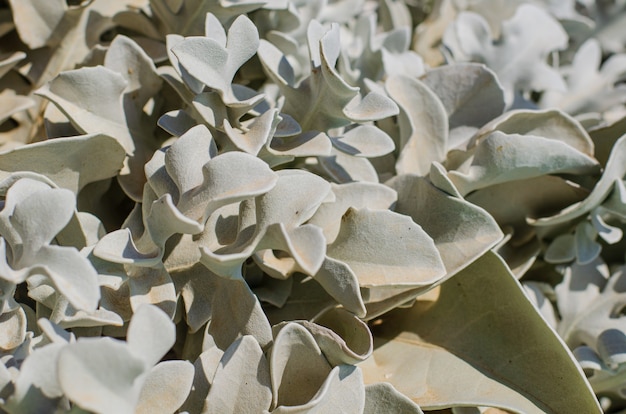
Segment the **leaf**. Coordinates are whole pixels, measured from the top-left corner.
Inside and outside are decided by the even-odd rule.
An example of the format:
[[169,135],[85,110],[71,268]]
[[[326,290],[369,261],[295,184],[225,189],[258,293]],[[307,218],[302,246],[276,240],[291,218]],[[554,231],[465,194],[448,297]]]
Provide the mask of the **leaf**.
[[257,53],[265,70],[278,86],[286,99],[283,111],[294,118],[301,126],[303,131],[316,131],[325,132],[329,129],[348,125],[352,122],[376,120],[397,114],[397,106],[389,99],[381,95],[371,93],[362,98],[359,93],[359,88],[351,87],[339,75],[334,67],[339,55],[339,26],[335,24],[326,32],[319,22],[312,20],[308,28],[308,42],[313,68],[310,76],[306,78],[296,87],[290,73],[294,73],[285,57],[274,45],[262,39]]
[[394,208],[397,213],[408,215],[416,223],[420,225],[433,240],[436,247],[440,254],[447,273],[442,282],[460,271],[496,245],[502,239],[503,234],[495,220],[484,210],[463,199],[451,196],[431,185],[426,179],[410,175],[396,176],[388,185],[398,193],[398,200]]
[[412,414],[424,414],[418,405],[395,389],[390,383],[384,382],[380,382],[365,386],[365,409],[364,414],[374,414],[383,412],[391,414],[395,413]]
[[626,174],[626,136],[621,136],[614,145],[602,175],[587,198],[579,203],[570,206],[559,213],[549,217],[545,217],[530,221],[533,225],[544,226],[563,223],[586,214],[603,202],[614,187],[616,180],[621,180]]
[[562,209],[585,198],[588,194],[588,190],[556,176],[543,175],[538,177],[521,180],[516,180],[514,186],[509,182],[494,185],[472,192],[466,197],[467,201],[484,209],[497,221],[501,228],[512,227],[513,231],[513,241],[520,242],[532,236],[537,229],[527,224],[527,220],[556,213]]
[[396,164],[396,171],[400,174],[414,173],[425,176],[429,171],[432,162],[442,162],[446,157],[448,141],[448,117],[444,106],[435,93],[419,80],[401,76],[395,76],[387,79],[385,86],[387,92],[401,108],[398,122],[400,127],[399,155]]
[[173,360],[171,361],[164,361],[154,366],[148,374],[141,390],[138,404],[135,410],[135,414],[155,414],[159,413],[168,414],[176,411],[184,402],[188,395],[191,388],[194,374],[194,366],[188,361]]
[[[619,328],[617,323],[619,319],[611,318],[614,308],[624,295],[619,283],[621,273],[610,275],[607,265],[598,257],[590,263],[584,264],[573,263],[568,266],[562,268],[563,280],[555,287],[556,301],[560,317],[557,331],[566,343],[573,349],[585,343],[595,348],[596,340],[603,330],[611,328]],[[606,283],[610,279],[610,283]]]
[[[332,368],[326,360],[310,332],[297,323],[286,323],[275,336],[270,358],[270,367],[273,398],[272,406],[297,406],[305,404],[313,398],[330,373]],[[307,376],[302,376],[301,372],[306,372]]]
[[502,114],[505,108],[504,92],[495,73],[485,65],[473,63],[457,63],[457,64],[438,67],[428,71],[421,78],[422,82],[432,90],[438,97],[446,110],[450,129],[463,126],[481,127],[491,120]]
[[[30,144],[0,154],[0,179],[4,179],[9,173],[26,170],[35,172],[47,176],[59,186],[71,190],[76,194],[89,183],[116,176],[122,168],[125,155],[124,149],[116,139],[103,134],[93,134],[74,137],[58,138]],[[40,162],[43,158],[47,162]]]
[[55,30],[62,20],[67,10],[67,3],[63,0],[10,0],[10,3],[16,27],[22,41],[31,49],[36,49],[47,45]]
[[329,363],[334,366],[345,364],[356,364],[367,359],[370,356],[373,349],[372,337],[368,326],[356,316],[347,310],[340,308],[331,308],[317,315],[310,322],[306,321],[301,322],[313,335]]
[[69,399],[85,409],[99,413],[106,413],[133,414],[143,382],[141,378],[145,369],[145,362],[131,353],[124,343],[110,338],[84,338],[76,342],[65,346],[59,355],[58,364],[58,376],[60,385],[64,393]]
[[14,350],[18,346],[23,343],[26,337],[27,329],[27,322],[24,310],[14,302],[15,308],[7,311],[3,309],[3,313],[0,316],[0,339],[0,349],[4,351]]
[[439,297],[434,303],[419,301],[409,309],[398,309],[384,316],[374,330],[375,349],[372,357],[360,365],[363,370],[366,384],[385,380],[422,407],[428,409],[458,406],[493,406],[520,413],[547,412],[551,413],[578,412],[600,413],[601,409],[582,372],[563,343],[534,309],[516,280],[502,260],[492,253],[487,253],[464,271],[442,285]]
[[162,311],[156,307],[151,305],[145,305],[138,308],[135,312],[128,327],[127,342],[130,350],[139,358],[144,360],[146,366],[151,367],[157,364],[161,359],[174,344],[176,338],[176,334],[174,325],[170,318]]
[[15,92],[9,89],[4,89],[0,94],[0,125],[15,115],[33,106],[34,106],[34,101],[27,97],[16,95]]
[[449,171],[448,176],[460,193],[466,195],[472,191],[492,185],[510,181],[531,178],[549,174],[591,174],[598,170],[597,161],[562,142],[531,135],[507,134],[498,131],[494,131],[481,141],[475,150],[473,158],[467,172],[455,171]]
[[541,97],[540,103],[541,107],[557,107],[572,115],[590,112],[603,112],[624,102],[623,87],[618,84],[626,74],[626,55],[622,53],[611,55],[606,61],[602,62],[602,50],[599,42],[593,38],[585,41],[578,49],[573,59],[571,66],[563,69],[566,75],[567,91],[550,91]]
[[172,52],[178,59],[179,64],[193,77],[209,87],[218,91],[225,104],[235,103],[239,101],[233,93],[231,86],[235,74],[239,68],[255,54],[259,46],[259,37],[257,29],[247,16],[241,15],[233,23],[229,29],[226,42],[222,43],[218,40],[207,37],[189,37],[173,47]]
[[205,402],[205,413],[251,413],[269,409],[272,398],[269,364],[261,348],[254,338],[250,336],[243,336],[234,342],[225,352],[216,371],[212,384]]
[[559,23],[543,9],[531,4],[522,4],[517,9],[514,16],[509,20],[503,22],[500,36],[496,42],[486,21],[482,16],[471,12],[461,12],[453,25],[449,26],[443,38],[443,42],[459,60],[467,60],[483,62],[496,73],[503,87],[507,106],[513,103],[514,95],[519,91],[541,91],[555,89],[565,90],[565,84],[560,74],[546,63],[547,55],[553,51],[566,48],[568,37]]
[[494,119],[478,131],[471,140],[479,142],[495,130],[508,134],[516,134],[538,136],[563,142],[592,158],[595,152],[594,143],[585,129],[577,120],[566,113],[557,109],[535,110],[525,110],[521,109],[509,111]]
[[376,170],[369,159],[351,156],[333,148],[330,156],[319,156],[318,159],[320,165],[325,173],[328,174],[333,181],[340,184],[354,182],[360,182],[379,183],[379,178]]
[[216,210],[223,206],[265,193],[275,186],[277,176],[264,162],[253,156],[239,152],[229,152],[216,156],[203,166],[203,173],[204,179],[202,185],[183,194],[177,208],[188,217],[203,222]]
[[332,243],[335,239],[339,231],[341,223],[341,217],[350,206],[357,209],[365,208],[387,210],[392,206],[397,198],[396,192],[387,186],[378,183],[358,182],[339,184],[331,184],[332,192],[336,198],[332,201],[322,203],[308,222],[310,224],[315,224],[323,229],[325,238],[328,243]]
[[167,33],[174,33],[186,36],[194,36],[205,35],[205,23],[209,12],[215,15],[222,23],[226,23],[238,16],[259,8],[267,2],[256,0],[246,0],[234,2],[227,2],[220,0],[201,1],[191,0],[149,0],[151,10],[153,11],[159,22],[163,27],[162,32]]
[[335,241],[327,247],[327,256],[345,263],[355,272],[361,287],[388,285],[392,286],[415,287],[432,284],[445,275],[445,269],[434,243],[428,234],[408,217],[389,211],[371,211],[367,209],[357,210],[350,207],[343,216],[341,229]]
[[282,414],[308,413],[347,412],[362,412],[364,408],[365,398],[361,370],[357,367],[349,365],[341,365],[333,368],[319,390],[313,398],[305,404],[298,406],[279,406],[271,413]]
[[63,392],[59,384],[57,377],[57,362],[59,353],[63,348],[65,344],[49,344],[35,351],[25,359],[20,368],[19,375],[15,383],[15,390],[6,403],[10,411],[15,412],[34,412],[42,410],[54,410],[57,404],[57,399],[63,396]]
[[385,155],[393,151],[395,146],[391,138],[381,130],[376,127],[368,125],[362,125],[351,129],[342,136],[330,138],[334,146],[344,153],[351,155],[365,157],[376,157]]
[[[159,91],[162,83],[151,60],[139,46],[128,38],[121,37],[114,42],[109,50],[112,56],[104,61],[107,66],[86,67],[61,73],[48,84],[35,92],[47,98],[55,104],[81,133],[105,134],[117,139],[125,150],[128,157],[119,177],[120,183],[127,195],[136,201],[141,201],[141,195],[145,181],[143,167],[159,144],[153,133],[154,123],[143,110],[145,103]],[[123,60],[124,64],[119,64],[117,60]]]

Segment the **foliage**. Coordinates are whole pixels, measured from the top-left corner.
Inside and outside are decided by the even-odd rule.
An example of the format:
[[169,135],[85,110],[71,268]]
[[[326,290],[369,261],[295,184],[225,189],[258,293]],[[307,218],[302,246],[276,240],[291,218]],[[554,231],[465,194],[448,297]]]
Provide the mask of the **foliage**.
[[121,0],[10,0],[0,3],[0,409],[9,413],[67,412],[72,413],[416,413],[445,409],[449,412],[610,413],[626,409],[626,328],[624,324],[626,195],[626,123],[624,2],[453,0],[426,1],[376,0]]

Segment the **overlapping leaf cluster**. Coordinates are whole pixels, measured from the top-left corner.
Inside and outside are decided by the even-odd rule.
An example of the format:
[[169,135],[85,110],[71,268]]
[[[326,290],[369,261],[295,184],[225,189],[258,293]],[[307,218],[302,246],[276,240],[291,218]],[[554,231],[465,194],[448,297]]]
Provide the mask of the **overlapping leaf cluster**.
[[626,31],[620,26],[626,15],[624,2],[475,1],[323,0],[133,0],[117,1],[13,0],[0,3],[0,151],[0,407],[4,412],[187,413],[327,413],[413,413],[448,408],[453,412],[478,412],[488,406],[519,413],[616,412],[626,406],[626,327],[623,320],[626,204],[626,95],[624,88]]

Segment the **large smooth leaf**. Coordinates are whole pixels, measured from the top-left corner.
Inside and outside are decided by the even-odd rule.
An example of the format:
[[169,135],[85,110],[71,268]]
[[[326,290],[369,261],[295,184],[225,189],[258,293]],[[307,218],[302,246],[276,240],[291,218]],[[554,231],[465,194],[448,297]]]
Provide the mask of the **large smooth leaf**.
[[362,287],[387,285],[392,286],[415,287],[432,284],[445,275],[445,267],[431,237],[418,225],[408,217],[386,210],[374,210],[349,208],[342,217],[342,225],[336,239],[328,248],[327,253],[329,257],[346,263],[355,273]]
[[476,148],[471,164],[466,172],[453,170],[448,172],[448,176],[461,194],[465,195],[475,190],[504,182],[536,177],[547,174],[561,174],[565,173],[580,174],[592,174],[598,170],[598,164],[596,160],[578,151],[563,142],[532,135],[506,134],[499,131],[494,131],[481,141]]
[[493,253],[487,253],[462,272],[442,285],[440,294],[435,302],[419,301],[409,309],[397,309],[383,316],[373,329],[375,348],[372,357],[360,365],[364,372],[365,382],[369,384],[380,381],[388,381],[423,408],[438,408],[458,406],[495,406],[519,413],[556,413],[575,412],[600,413],[601,409],[583,374],[564,344],[536,311],[517,281],[500,258]]
[[0,154],[0,179],[7,177],[9,173],[28,170],[47,176],[59,186],[77,193],[87,184],[115,176],[122,168],[125,155],[124,149],[116,139],[102,134],[93,134],[74,137],[58,138],[23,146]]
[[258,342],[251,336],[243,336],[232,344],[225,352],[213,377],[212,385],[205,402],[205,413],[254,413],[265,409],[269,409],[272,399],[269,365]]
[[531,221],[532,224],[540,226],[552,225],[566,222],[586,214],[603,202],[613,189],[616,181],[623,179],[626,174],[626,134],[616,141],[610,154],[601,178],[596,184],[589,196],[581,202],[571,205],[557,214],[549,217],[545,217]]
[[58,361],[58,377],[61,388],[68,398],[83,408],[98,413],[133,414],[139,397],[143,381],[141,379],[145,369],[144,361],[135,356],[129,350],[124,343],[110,338],[87,338],[68,345],[61,350]]
[[448,117],[450,129],[462,126],[471,126],[479,128],[494,118],[502,114],[505,108],[504,92],[494,72],[483,64],[469,63],[459,63],[452,65],[446,65],[432,69],[422,76],[422,80],[438,96],[446,110]]

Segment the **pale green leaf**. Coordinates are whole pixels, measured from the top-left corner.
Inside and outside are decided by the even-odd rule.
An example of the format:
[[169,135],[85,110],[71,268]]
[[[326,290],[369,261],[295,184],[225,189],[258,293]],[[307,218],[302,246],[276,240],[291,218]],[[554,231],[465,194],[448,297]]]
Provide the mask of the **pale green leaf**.
[[440,295],[434,303],[419,301],[410,309],[398,309],[383,316],[373,332],[375,340],[373,356],[360,365],[364,372],[365,382],[369,384],[381,381],[389,381],[401,392],[424,408],[438,408],[458,406],[493,406],[519,413],[552,413],[575,412],[602,413],[601,409],[582,372],[563,343],[535,310],[517,281],[500,258],[492,253],[487,253],[455,277],[442,285]]

